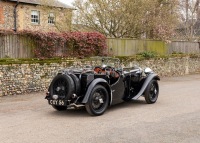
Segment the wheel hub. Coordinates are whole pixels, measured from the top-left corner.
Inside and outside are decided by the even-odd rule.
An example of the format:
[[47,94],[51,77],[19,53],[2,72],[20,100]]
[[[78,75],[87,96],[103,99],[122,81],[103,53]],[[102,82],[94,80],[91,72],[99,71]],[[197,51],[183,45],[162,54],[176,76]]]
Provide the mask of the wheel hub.
[[93,102],[93,107],[97,109],[98,108],[104,103],[102,96],[100,93],[96,92],[94,95]]
[[157,94],[157,90],[155,88],[154,93]]
[[60,86],[56,88],[56,91],[59,92],[61,90],[63,90],[64,92],[65,88],[64,86]]
[[99,103],[103,104],[104,102],[102,98],[100,98],[99,101]]

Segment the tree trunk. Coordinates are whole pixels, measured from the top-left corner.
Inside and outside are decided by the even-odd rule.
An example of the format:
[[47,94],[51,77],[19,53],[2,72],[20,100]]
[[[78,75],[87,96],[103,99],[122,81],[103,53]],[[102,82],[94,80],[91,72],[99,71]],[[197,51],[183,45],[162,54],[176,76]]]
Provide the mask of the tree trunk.
[[189,18],[188,20],[189,16],[188,14],[190,13],[188,13],[189,9],[189,0],[185,0],[185,4],[186,16],[186,33],[189,39],[190,28],[189,27]]

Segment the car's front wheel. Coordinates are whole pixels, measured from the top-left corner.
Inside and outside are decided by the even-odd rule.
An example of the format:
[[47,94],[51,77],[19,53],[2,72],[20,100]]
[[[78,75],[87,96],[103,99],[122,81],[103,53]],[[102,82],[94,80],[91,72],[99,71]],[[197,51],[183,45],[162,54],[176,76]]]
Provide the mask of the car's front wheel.
[[106,110],[108,106],[109,102],[109,97],[108,92],[105,87],[100,85],[96,85],[93,89],[91,93],[88,101],[85,106],[87,111],[90,115],[93,115],[98,116],[103,114]]
[[145,99],[146,103],[151,104],[155,103],[156,102],[158,98],[159,90],[158,82],[155,80],[151,80],[153,81],[150,81],[148,85],[144,94]]

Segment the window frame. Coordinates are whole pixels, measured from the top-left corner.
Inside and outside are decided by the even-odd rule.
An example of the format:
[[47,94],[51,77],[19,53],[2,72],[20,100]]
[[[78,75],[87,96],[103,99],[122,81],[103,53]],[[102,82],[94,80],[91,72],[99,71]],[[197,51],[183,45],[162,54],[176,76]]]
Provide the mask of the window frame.
[[31,23],[34,24],[40,24],[40,11],[36,10],[32,10],[31,13]]
[[[53,25],[55,25],[55,18],[56,20],[55,15],[53,12],[50,12],[48,16],[48,24]],[[51,17],[51,15],[52,15],[52,16]]]

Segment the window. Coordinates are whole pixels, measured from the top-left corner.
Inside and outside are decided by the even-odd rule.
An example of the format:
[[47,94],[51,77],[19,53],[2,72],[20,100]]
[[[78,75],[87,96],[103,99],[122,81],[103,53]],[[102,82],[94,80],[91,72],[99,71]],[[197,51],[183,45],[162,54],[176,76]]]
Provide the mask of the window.
[[35,10],[31,12],[31,23],[39,24],[40,20],[40,18],[39,11],[35,11]]
[[51,24],[55,24],[55,17],[54,13],[50,13],[48,19],[48,23]]

